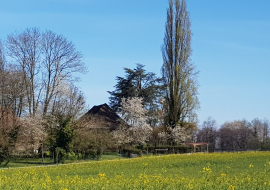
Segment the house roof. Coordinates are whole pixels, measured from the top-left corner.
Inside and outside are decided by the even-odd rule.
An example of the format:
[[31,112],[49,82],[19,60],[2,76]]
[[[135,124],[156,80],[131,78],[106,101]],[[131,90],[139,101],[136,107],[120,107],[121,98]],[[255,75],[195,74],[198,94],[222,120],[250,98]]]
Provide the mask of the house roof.
[[95,106],[94,106],[82,117],[84,118],[88,121],[86,122],[90,122],[93,127],[98,128],[108,128],[111,130],[117,129],[116,128],[117,126],[124,122],[121,117],[119,117],[106,103],[101,105]]

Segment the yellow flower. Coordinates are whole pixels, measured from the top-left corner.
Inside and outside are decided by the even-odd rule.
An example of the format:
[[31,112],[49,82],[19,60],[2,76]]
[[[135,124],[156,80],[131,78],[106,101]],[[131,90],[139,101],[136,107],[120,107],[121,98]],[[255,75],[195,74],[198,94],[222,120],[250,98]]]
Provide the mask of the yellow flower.
[[231,185],[230,184],[229,189],[230,189],[234,190],[235,188],[235,186]]
[[251,164],[250,163],[249,167],[252,168],[255,166]]
[[210,172],[211,174],[211,169],[208,167],[204,167],[203,170],[203,172]]
[[220,175],[223,177],[225,177],[227,175],[223,173],[223,174]]
[[193,189],[193,185],[189,183],[188,185],[189,189]]
[[101,173],[99,174],[98,175],[99,178],[104,178],[106,176],[105,173]]
[[142,164],[146,167],[148,164],[149,163],[144,163]]

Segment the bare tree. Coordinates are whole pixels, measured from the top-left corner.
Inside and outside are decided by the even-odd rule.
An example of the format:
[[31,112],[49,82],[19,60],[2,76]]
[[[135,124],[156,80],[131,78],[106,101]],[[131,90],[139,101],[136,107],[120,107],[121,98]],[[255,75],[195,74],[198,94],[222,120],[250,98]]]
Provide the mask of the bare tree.
[[56,34],[51,31],[47,31],[42,33],[36,28],[30,28],[21,33],[9,35],[7,41],[7,45],[8,54],[14,61],[22,72],[23,74],[23,83],[27,99],[29,115],[34,117],[39,110],[44,117],[47,114],[50,104],[52,104],[55,96],[59,96],[59,87],[63,82],[70,83],[76,79],[76,78],[73,74],[77,72],[85,72],[86,70],[82,61],[83,57],[82,54],[75,49],[75,45],[62,36]]
[[17,69],[16,66],[7,63],[6,59],[5,61],[4,48],[0,41],[0,103],[1,107],[10,109],[12,110],[14,115],[16,115],[20,117],[25,106],[25,101],[26,93],[23,84],[23,73],[22,71]]
[[165,32],[164,43],[162,47],[163,62],[162,73],[166,87],[164,108],[165,110],[165,123],[173,128],[180,124],[181,127],[190,122],[196,122],[197,120],[196,110],[199,108],[199,104],[197,96],[198,92],[197,91],[198,84],[196,79],[197,73],[191,59],[191,37],[192,35],[190,27],[189,13],[187,10],[185,0],[169,0],[169,7],[167,10],[167,19],[165,27]]
[[220,146],[222,150],[233,150],[231,151],[240,150],[245,150],[249,148],[249,142],[251,139],[251,131],[246,122],[237,120],[239,121],[229,122],[227,122],[222,125],[219,131],[219,140]]
[[72,80],[72,74],[76,72],[84,72],[85,68],[83,65],[82,60],[83,56],[80,52],[76,51],[75,46],[72,42],[69,42],[66,38],[61,35],[57,35],[51,31],[47,31],[42,34],[42,49],[44,54],[44,58],[42,61],[43,71],[42,69],[43,77],[43,84],[45,87],[45,94],[43,110],[43,115],[46,115],[48,110],[49,105],[54,96],[58,93],[57,88],[61,83],[64,79],[64,81],[68,80]]
[[83,93],[76,87],[72,84],[68,83],[61,83],[63,84],[57,86],[57,92],[53,98],[52,102],[49,108],[52,115],[56,115],[60,113],[69,117],[76,118],[80,117],[83,113],[84,110],[86,106],[86,101]]
[[42,90],[40,82],[38,79],[38,75],[40,70],[40,63],[41,45],[40,47],[41,34],[37,28],[31,28],[19,34],[15,34],[9,35],[7,39],[7,43],[8,55],[13,58],[20,67],[23,72],[23,77],[24,87],[26,91],[27,97],[29,114],[32,116],[35,116],[40,99],[41,90]]
[[269,129],[269,123],[267,119],[263,120],[256,118],[251,121],[250,127],[253,137],[253,145],[256,142],[262,145],[262,146],[257,148],[266,148],[268,143],[269,137],[268,139]]
[[263,148],[265,149],[270,147],[269,140],[269,122],[266,118],[263,122],[262,130],[263,144]]
[[197,134],[197,141],[200,142],[205,142],[210,143],[209,148],[210,151],[214,151],[215,150],[218,134],[216,121],[210,117],[208,117],[206,121],[204,121],[202,125]]
[[0,42],[0,72],[4,70],[5,60],[4,50],[1,40]]

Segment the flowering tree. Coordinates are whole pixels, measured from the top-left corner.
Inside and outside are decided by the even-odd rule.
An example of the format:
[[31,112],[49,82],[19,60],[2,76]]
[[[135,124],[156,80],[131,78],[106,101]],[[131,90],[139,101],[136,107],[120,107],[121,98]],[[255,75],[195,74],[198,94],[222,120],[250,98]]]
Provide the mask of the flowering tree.
[[20,146],[24,146],[25,149],[33,149],[37,149],[39,146],[41,142],[42,144],[47,136],[47,133],[45,127],[45,122],[42,118],[41,116],[37,116],[37,115],[34,117],[30,117],[20,118],[21,126],[20,134],[19,135],[19,139],[17,145]]
[[133,139],[131,133],[130,135],[131,130],[126,126],[122,125],[120,125],[117,129],[112,132],[112,135],[115,141],[117,146],[122,146],[122,145],[131,143]]
[[178,126],[177,126],[173,128],[172,127],[168,127],[166,131],[162,131],[158,133],[159,140],[162,142],[172,142],[176,144],[178,144],[185,143],[190,137],[189,133],[188,135],[185,128]]
[[122,98],[121,103],[122,108],[121,112],[122,118],[129,124],[129,128],[128,126],[123,126],[119,127],[116,131],[113,132],[113,136],[116,140],[118,144],[118,145],[125,144],[129,143],[142,144],[149,140],[149,136],[150,137],[152,133],[152,129],[148,123],[147,125],[147,116],[146,118],[147,110],[143,107],[142,102],[142,98],[136,97],[132,97],[134,98],[125,99],[127,98]]
[[125,99],[127,98],[122,98],[121,103],[122,108],[121,111],[122,118],[130,125],[134,127],[138,127],[146,123],[147,117],[145,116],[147,112],[147,110],[143,107],[142,102],[143,104],[143,99],[138,97],[132,97],[134,98]]

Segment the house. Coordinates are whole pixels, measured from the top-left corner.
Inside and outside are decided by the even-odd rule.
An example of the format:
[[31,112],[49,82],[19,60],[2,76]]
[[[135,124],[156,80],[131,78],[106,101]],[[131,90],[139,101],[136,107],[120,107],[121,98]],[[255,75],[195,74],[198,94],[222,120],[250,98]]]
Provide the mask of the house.
[[82,119],[85,124],[84,127],[88,128],[107,129],[111,131],[116,129],[118,126],[123,125],[127,125],[123,119],[117,115],[116,111],[115,113],[106,103],[101,105],[95,106],[93,106],[86,114],[82,116],[81,121]]

